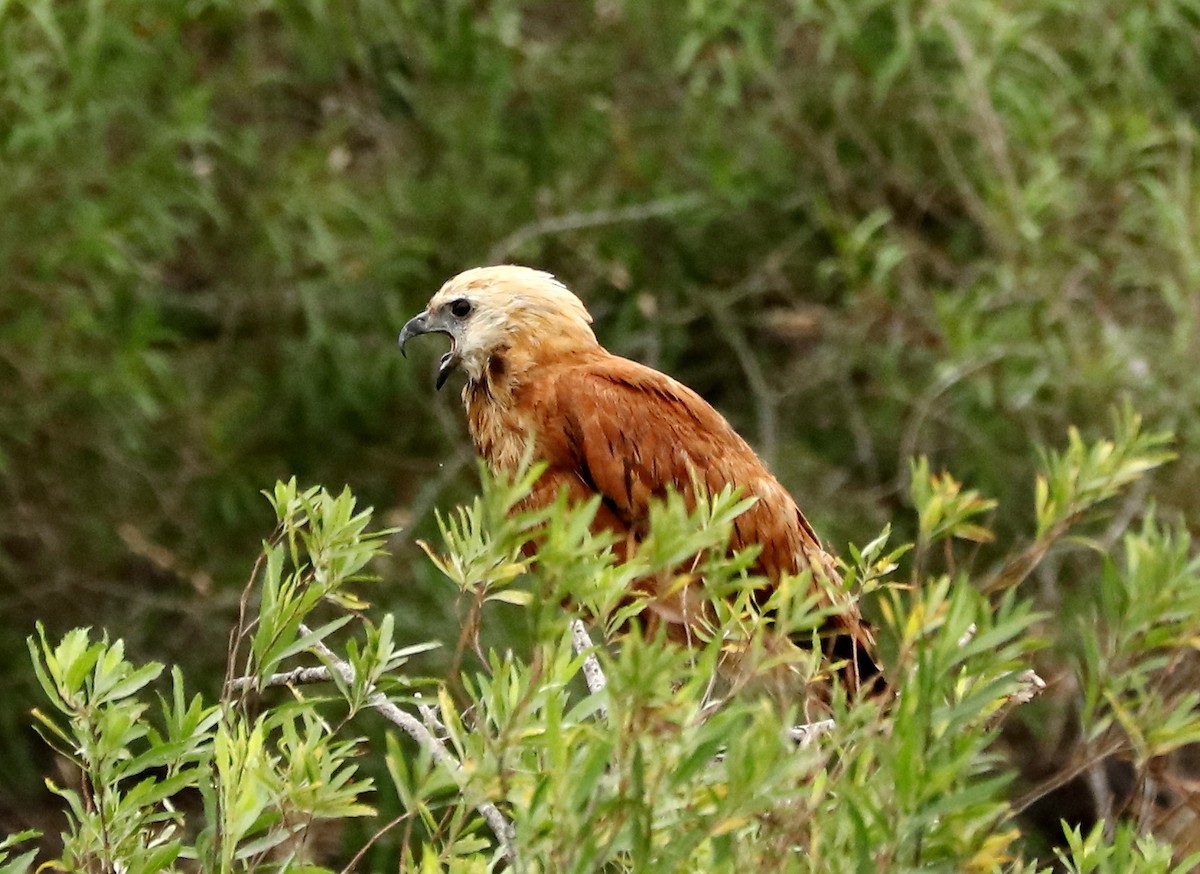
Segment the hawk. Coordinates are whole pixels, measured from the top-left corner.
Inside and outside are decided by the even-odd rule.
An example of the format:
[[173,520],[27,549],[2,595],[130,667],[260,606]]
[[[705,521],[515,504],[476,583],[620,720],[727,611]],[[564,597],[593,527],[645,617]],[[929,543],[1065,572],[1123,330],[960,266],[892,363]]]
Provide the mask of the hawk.
[[[835,560],[824,548],[792,497],[727,420],[694,391],[664,373],[608,352],[596,339],[585,304],[551,274],[516,265],[469,269],[446,282],[421,312],[405,324],[399,337],[401,351],[412,337],[429,333],[448,334],[452,346],[439,362],[437,389],[458,369],[467,377],[462,393],[470,435],[479,454],[495,472],[515,473],[532,444],[533,459],[546,465],[527,503],[536,507],[553,502],[564,489],[571,503],[601,497],[592,528],[616,534],[618,556],[624,555],[646,533],[651,503],[675,488],[691,503],[697,483],[711,495],[731,485],[756,501],[735,521],[729,546],[732,552],[757,544],[760,548],[753,570],[772,585],[803,572],[840,582]],[[852,688],[863,674],[874,674],[872,635],[849,596],[823,632],[832,640],[826,650],[848,662],[845,673]],[[655,592],[651,583],[649,611],[681,640],[687,638],[698,615],[696,593],[674,587]],[[820,588],[825,603],[835,596],[836,586]]]

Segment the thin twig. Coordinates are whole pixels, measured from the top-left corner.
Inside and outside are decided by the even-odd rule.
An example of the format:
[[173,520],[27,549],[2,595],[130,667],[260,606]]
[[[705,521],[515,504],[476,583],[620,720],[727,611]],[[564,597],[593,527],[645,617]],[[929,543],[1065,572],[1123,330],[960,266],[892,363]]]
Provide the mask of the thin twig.
[[1105,770],[1103,761],[1096,761],[1089,766],[1085,773],[1086,782],[1092,796],[1097,821],[1104,823],[1104,837],[1105,841],[1111,841],[1113,837],[1112,833],[1114,822],[1114,796]]
[[1019,677],[1022,686],[1009,697],[1009,702],[1012,706],[1028,703],[1043,692],[1047,687],[1046,682],[1034,670],[1030,669],[1023,672]]
[[435,708],[431,705],[424,702],[423,698],[419,692],[414,692],[413,696],[416,701],[416,705],[424,720],[426,726],[432,732],[445,732],[446,728],[440,719]]
[[250,599],[261,568],[267,557],[266,551],[262,551],[259,555],[239,599],[238,618],[236,626],[231,630],[228,651],[225,681],[222,693],[223,697],[229,695],[232,690],[231,684],[236,670],[242,641],[249,633],[249,626],[247,619]]
[[[1047,684],[1032,670],[1027,670],[1020,675],[1021,687],[1009,696],[1002,712],[1006,712],[1011,707],[1027,703],[1043,692]],[[801,748],[806,748],[816,739],[834,730],[836,726],[834,719],[828,719],[794,726],[789,729],[789,736]]]
[[494,245],[488,252],[488,262],[494,264],[506,261],[526,243],[539,237],[571,230],[577,230],[627,222],[635,222],[670,214],[698,206],[704,199],[701,195],[693,193],[680,196],[657,199],[643,203],[608,209],[574,213],[537,220],[521,227]]
[[[600,664],[594,652],[594,646],[587,628],[581,620],[573,619],[570,623],[573,648],[577,655],[584,655],[583,670],[584,676],[589,690],[592,694],[596,694],[606,689],[607,681]],[[607,718],[607,707],[600,706],[598,712],[603,719]]]
[[1010,153],[1005,124],[996,108],[989,89],[986,61],[981,61],[966,30],[958,19],[952,16],[945,2],[939,2],[934,6],[941,14],[940,23],[947,36],[964,74],[964,79],[974,103],[975,118],[971,119],[976,135],[992,159],[995,171],[994,176],[999,178],[1006,197],[1009,217],[1014,223],[1020,220],[1021,188]]
[[[833,719],[827,719],[805,724],[795,725],[788,729],[788,736],[801,749],[806,748],[815,740],[821,736],[830,732],[837,726]],[[723,762],[727,756],[723,748],[712,758],[715,763]]]
[[756,353],[729,311],[728,300],[723,298],[710,298],[706,300],[710,313],[718,323],[722,339],[729,345],[743,372],[756,409],[759,453],[770,468],[776,464],[779,438],[778,398],[769,381]]
[[[422,476],[423,484],[407,505],[407,518],[389,542],[389,549],[399,553],[399,547],[411,541],[419,525],[436,506],[443,491],[474,459],[474,451],[468,446],[460,446],[449,459],[438,464],[438,473],[433,476]],[[453,432],[453,426],[448,424],[444,427],[447,432]],[[434,407],[440,412],[440,406]]]
[[412,812],[408,811],[396,817],[377,830],[346,864],[338,874],[349,874],[357,869],[358,864],[369,849],[390,830],[400,823],[412,816]]
[[1150,479],[1143,478],[1135,482],[1127,493],[1118,510],[1100,540],[1101,552],[1107,554],[1126,531],[1136,515],[1145,507],[1146,501],[1150,486]]
[[286,672],[276,673],[262,679],[251,676],[238,677],[231,680],[229,684],[232,691],[247,691],[259,688],[311,684],[331,682],[333,678],[329,669],[323,665],[313,667],[300,667]]
[[1096,762],[1122,751],[1128,742],[1118,739],[1113,739],[1099,746],[1080,762],[1055,773],[1038,783],[1011,803],[1013,815],[1020,815],[1040,799],[1070,782],[1085,772]]
[[[466,793],[468,781],[463,765],[421,721],[398,707],[383,694],[368,686],[367,704],[404,731],[431,754],[432,758],[455,778],[462,790]],[[488,823],[503,849],[505,855],[515,871],[523,871],[515,846],[515,832],[512,824],[494,804],[484,799],[473,802],[475,808]],[[339,657],[320,640],[313,643],[313,649],[329,662],[329,667],[351,685],[355,679],[355,672],[351,665]],[[308,635],[312,632],[302,624],[299,629],[301,634]]]
[[962,362],[944,373],[926,388],[911,406],[912,412],[907,419],[901,432],[896,490],[903,493],[907,487],[908,460],[916,456],[920,442],[920,433],[926,420],[930,417],[939,398],[957,384],[973,374],[1017,353],[1007,347],[980,356],[975,360]]
[[[286,672],[276,673],[262,679],[246,676],[233,679],[230,686],[233,690],[238,691],[285,686],[304,685],[333,682],[333,675],[329,668],[322,666],[300,667]],[[432,732],[441,732],[446,729],[433,706],[425,702],[419,692],[414,692],[413,697],[427,727]]]

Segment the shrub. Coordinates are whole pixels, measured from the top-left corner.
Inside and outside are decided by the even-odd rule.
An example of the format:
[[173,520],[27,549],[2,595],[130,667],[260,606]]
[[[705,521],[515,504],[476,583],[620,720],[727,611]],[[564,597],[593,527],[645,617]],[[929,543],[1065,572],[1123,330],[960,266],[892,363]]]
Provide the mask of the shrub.
[[[588,527],[597,504],[514,512],[539,470],[505,482],[485,475],[481,496],[441,519],[442,545],[425,549],[463,598],[467,615],[457,672],[435,684],[408,673],[407,660],[430,644],[399,645],[390,613],[371,619],[357,590],[385,538],[351,496],[279,483],[269,497],[279,519],[243,595],[241,619],[231,635],[226,684],[217,702],[188,695],[178,668],[154,701],[146,693],[163,678],[163,665],[129,663],[122,643],[78,628],[54,643],[41,631],[29,646],[50,710],[36,713],[44,738],[79,769],[76,786],[55,786],[70,820],[60,864],[71,871],[326,870],[338,854],[316,847],[319,821],[372,818],[346,868],[384,867],[390,845],[404,871],[1034,871],[1040,868],[1012,801],[1015,769],[1001,726],[1041,688],[1029,665],[1066,643],[1082,698],[1080,718],[1091,753],[1129,756],[1140,772],[1200,736],[1195,694],[1171,679],[1169,661],[1190,634],[1200,598],[1200,563],[1188,556],[1186,541],[1152,521],[1126,535],[1118,556],[1096,555],[1103,571],[1095,610],[1081,628],[1055,629],[1014,584],[1072,531],[1086,531],[1094,509],[1166,459],[1165,436],[1142,433],[1135,415],[1123,413],[1113,439],[1086,443],[1073,432],[1066,450],[1044,454],[1031,539],[988,575],[955,561],[956,544],[989,538],[982,516],[992,505],[944,474],[915,463],[912,493],[919,522],[919,550],[888,546],[888,531],[851,555],[843,585],[875,606],[887,687],[882,693],[847,696],[814,651],[760,646],[773,627],[804,639],[822,619],[802,578],[780,589],[765,615],[737,592],[751,586],[744,557],[725,555],[730,525],[747,504],[728,492],[702,499],[693,509],[671,496],[656,510],[650,536],[623,566]],[[670,572],[697,554],[721,621],[690,648],[635,631],[645,602],[627,593],[637,575]],[[1134,810],[1129,821],[1106,820],[1088,835],[1068,828],[1060,861],[1071,871],[1184,871],[1200,857],[1182,860],[1144,831],[1157,823]],[[829,719],[797,725],[803,702],[720,681],[719,664],[733,653],[748,676],[770,677],[781,668],[824,677],[833,686]],[[478,625],[505,612],[528,624],[530,644],[521,650],[488,647]],[[388,720],[383,739],[359,727],[370,710]],[[563,603],[584,609],[598,645]],[[528,558],[522,547],[536,533],[540,552]],[[27,870],[28,854],[5,870]],[[947,567],[930,569],[939,550]]]

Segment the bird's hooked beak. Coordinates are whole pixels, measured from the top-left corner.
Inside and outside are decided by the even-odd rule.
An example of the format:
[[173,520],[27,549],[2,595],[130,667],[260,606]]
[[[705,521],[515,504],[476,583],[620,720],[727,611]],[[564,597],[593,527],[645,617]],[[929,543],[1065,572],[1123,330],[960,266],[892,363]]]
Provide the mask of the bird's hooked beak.
[[405,349],[407,342],[415,336],[431,333],[443,333],[451,338],[451,349],[441,358],[435,385],[438,390],[442,388],[450,374],[460,361],[457,349],[457,339],[454,333],[441,317],[427,311],[419,314],[406,323],[399,334],[398,341],[402,355],[406,356]]

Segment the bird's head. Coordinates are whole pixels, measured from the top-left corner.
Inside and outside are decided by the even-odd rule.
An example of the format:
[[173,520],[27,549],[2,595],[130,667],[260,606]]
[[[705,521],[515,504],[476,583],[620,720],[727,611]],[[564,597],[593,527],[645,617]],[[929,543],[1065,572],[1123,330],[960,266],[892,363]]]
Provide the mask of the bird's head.
[[507,265],[469,269],[451,279],[432,297],[424,311],[407,322],[398,337],[402,353],[410,338],[425,333],[442,333],[451,337],[451,349],[441,358],[436,385],[439,390],[455,367],[463,370],[470,381],[479,381],[499,356],[517,355],[533,364],[548,356],[598,346],[590,324],[592,319],[581,301],[551,274],[524,267]]

